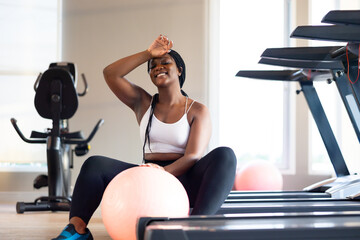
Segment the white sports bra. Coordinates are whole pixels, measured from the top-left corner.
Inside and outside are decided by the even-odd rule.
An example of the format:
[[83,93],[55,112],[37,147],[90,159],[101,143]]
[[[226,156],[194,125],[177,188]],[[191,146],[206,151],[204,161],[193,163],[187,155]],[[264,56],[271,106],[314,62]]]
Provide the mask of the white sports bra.
[[[187,119],[187,114],[195,101],[192,102],[187,110],[188,98],[187,96],[186,101],[184,115],[177,122],[173,123],[165,123],[161,121],[156,118],[155,114],[153,115],[152,120],[151,127],[149,135],[150,141],[150,149],[148,142],[145,145],[144,153],[175,153],[184,154],[190,132],[190,127],[189,123]],[[149,119],[151,108],[151,103],[150,105],[140,122],[140,137],[143,144],[145,140],[145,134]]]

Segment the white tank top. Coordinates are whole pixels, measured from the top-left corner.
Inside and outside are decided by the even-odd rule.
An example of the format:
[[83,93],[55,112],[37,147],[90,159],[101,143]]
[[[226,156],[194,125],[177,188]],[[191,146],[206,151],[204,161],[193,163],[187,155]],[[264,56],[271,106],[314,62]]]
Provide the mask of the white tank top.
[[[145,148],[145,153],[175,153],[184,154],[190,132],[190,127],[189,123],[187,119],[187,114],[195,101],[192,102],[187,110],[188,97],[186,100],[184,115],[177,122],[173,123],[165,123],[161,121],[156,118],[155,114],[153,115],[152,120],[151,127],[149,135],[150,141],[150,149],[147,141]],[[143,144],[145,140],[145,135],[146,129],[148,122],[151,109],[151,103],[150,105],[140,122],[140,137]]]

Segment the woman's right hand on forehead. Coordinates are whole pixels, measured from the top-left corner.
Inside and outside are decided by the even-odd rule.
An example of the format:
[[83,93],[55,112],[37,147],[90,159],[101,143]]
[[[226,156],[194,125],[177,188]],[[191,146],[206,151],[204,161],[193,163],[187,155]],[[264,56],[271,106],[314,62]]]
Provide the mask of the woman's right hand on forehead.
[[154,40],[154,41],[147,50],[151,55],[153,58],[162,56],[169,52],[173,46],[173,41],[170,41],[167,37],[163,35],[159,35],[159,37]]

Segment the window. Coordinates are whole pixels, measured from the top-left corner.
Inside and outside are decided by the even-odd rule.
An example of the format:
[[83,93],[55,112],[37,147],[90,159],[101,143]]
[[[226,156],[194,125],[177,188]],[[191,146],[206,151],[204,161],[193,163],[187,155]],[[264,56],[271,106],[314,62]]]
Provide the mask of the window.
[[287,11],[283,0],[275,0],[271,1],[265,0],[240,1],[235,0],[220,0],[219,43],[219,98],[219,145],[229,146],[234,150],[240,165],[248,161],[257,159],[271,161],[283,169],[290,169],[291,147],[288,143],[293,142],[289,140],[291,133],[290,129],[289,106],[291,104],[289,92],[290,84],[278,81],[259,80],[234,77],[239,70],[282,69],[266,65],[257,64],[261,54],[266,48],[275,47],[284,47],[289,35],[285,11]]
[[34,98],[35,94],[33,86],[39,72],[46,70],[51,62],[58,61],[60,49],[60,0],[35,0],[31,1],[23,0],[0,0],[0,27],[2,34],[0,40],[1,51],[0,52],[0,82],[2,87],[0,89],[0,131],[2,134],[1,138],[0,159],[0,171],[33,171],[35,166],[38,172],[40,168],[45,171],[46,163],[46,149],[45,145],[29,144],[22,141],[13,128],[10,122],[10,118],[15,117],[18,121],[18,125],[26,137],[29,137],[32,130],[41,131],[51,126],[51,122],[42,118],[38,115],[34,106]]

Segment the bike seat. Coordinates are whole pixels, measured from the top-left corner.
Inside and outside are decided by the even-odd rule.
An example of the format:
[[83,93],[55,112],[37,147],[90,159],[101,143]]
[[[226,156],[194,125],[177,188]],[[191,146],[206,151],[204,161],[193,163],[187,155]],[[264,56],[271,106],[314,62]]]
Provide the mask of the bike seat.
[[36,90],[35,101],[35,107],[40,116],[47,119],[68,119],[72,117],[75,113],[78,107],[78,96],[75,87],[75,82],[74,77],[64,66],[60,65],[50,65],[51,67],[43,73],[39,81],[38,86]]

